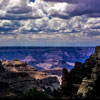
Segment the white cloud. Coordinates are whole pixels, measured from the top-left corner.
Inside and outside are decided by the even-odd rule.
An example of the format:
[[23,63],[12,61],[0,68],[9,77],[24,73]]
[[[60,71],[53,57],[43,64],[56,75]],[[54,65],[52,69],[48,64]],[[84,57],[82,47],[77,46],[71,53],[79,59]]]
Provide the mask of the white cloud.
[[4,27],[2,26],[7,25],[11,24],[11,21],[9,20],[0,20],[0,27]]
[[60,42],[66,44],[75,42],[76,43],[85,43],[89,41],[91,42],[89,43],[97,42],[97,44],[100,38],[100,18],[89,18],[89,17],[85,15],[81,16],[76,16],[69,19],[66,19],[69,15],[70,17],[69,13],[74,11],[76,7],[76,3],[70,3],[70,4],[66,2],[61,3],[53,2],[45,2],[42,0],[37,0],[33,3],[34,2],[29,3],[29,0],[0,0],[0,19],[1,17],[0,24],[0,44],[3,44],[3,41],[6,45],[8,40],[9,41],[9,45],[13,40],[16,44],[20,42],[25,43],[27,42],[32,45],[32,42],[37,43],[41,41],[44,43],[53,44],[53,43],[62,45],[60,43]]

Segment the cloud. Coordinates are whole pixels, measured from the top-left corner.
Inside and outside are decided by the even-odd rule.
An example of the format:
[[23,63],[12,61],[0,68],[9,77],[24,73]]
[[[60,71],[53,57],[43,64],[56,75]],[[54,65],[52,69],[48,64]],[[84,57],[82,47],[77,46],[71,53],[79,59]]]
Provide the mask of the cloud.
[[[6,26],[9,27],[10,30],[2,30],[0,37],[4,37],[2,38],[0,38],[1,40],[1,44],[4,41],[14,41],[14,43],[20,44],[21,41],[22,45],[44,45],[42,44],[49,45],[64,45],[73,44],[73,42],[77,44],[78,43],[84,43],[88,42],[92,43],[98,41],[99,41],[100,33],[99,35],[100,30],[98,29],[99,28],[95,29],[92,27],[96,27],[100,26],[99,21],[100,23],[100,18],[92,18],[78,17],[74,17],[69,20],[62,19],[58,18],[54,18],[50,20],[46,17],[45,18],[32,20],[33,19],[27,20],[22,20],[14,21],[16,20],[11,21],[7,20],[1,21],[1,25],[0,27],[2,27],[6,28]],[[27,41],[28,43],[25,42]],[[16,44],[11,44],[14,45]]]
[[72,0],[44,0],[36,0],[32,2],[33,1],[27,0],[0,0],[0,45],[62,45],[74,45],[73,42],[76,45],[82,44],[83,45],[94,45],[99,43],[100,41],[100,15],[100,9],[99,4],[100,6],[100,1],[98,0]]
[[30,4],[29,0],[1,0],[0,3],[0,12],[1,10],[0,15],[0,19],[12,20],[16,20],[31,19],[36,19],[37,18],[38,19],[44,16],[44,14],[42,10],[40,8],[39,10],[37,4],[31,2]]
[[11,19],[16,20],[16,19],[20,20],[25,19],[37,19],[42,18],[46,16],[57,17],[65,19],[72,18],[70,17],[77,16],[86,15],[90,17],[99,17],[100,15],[100,1],[96,0],[44,0],[46,1],[40,0],[36,0],[32,2],[29,1],[31,0],[0,0],[0,11],[1,9],[0,18],[3,19]]
[[68,6],[67,5],[65,9],[66,17],[67,18],[68,17],[69,18],[75,16],[87,15],[91,17],[100,17],[100,8],[99,4],[100,6],[100,1],[98,0],[43,0],[46,2],[54,2],[59,3],[57,2],[61,3],[65,3],[69,5]]
[[82,1],[83,0],[45,0],[43,1],[50,2],[61,2],[74,3],[78,3]]

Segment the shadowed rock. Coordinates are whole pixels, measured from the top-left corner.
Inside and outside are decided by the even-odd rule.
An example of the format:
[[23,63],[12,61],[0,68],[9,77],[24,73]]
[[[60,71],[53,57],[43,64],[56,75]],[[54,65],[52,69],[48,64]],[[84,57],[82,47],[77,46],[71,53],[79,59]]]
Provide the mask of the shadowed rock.
[[61,88],[64,94],[67,90],[69,85],[69,74],[68,70],[64,68],[62,71],[62,83]]
[[100,57],[100,46],[97,46],[95,49],[95,53],[93,54],[97,57]]
[[[76,99],[74,98],[81,98],[79,99],[86,98],[92,98],[96,99],[100,98],[100,46],[97,46],[95,49],[95,51],[93,55],[92,55],[82,64],[78,62],[76,62],[75,66],[69,74],[67,73],[69,72],[64,71],[64,74],[62,74],[62,78],[63,77],[65,78],[61,80],[63,81],[62,83],[63,87],[66,87],[68,86],[69,87],[69,91],[66,91],[67,92],[66,95],[66,97],[72,98]],[[65,90],[64,89],[64,88],[62,89],[63,93]],[[68,95],[67,95],[68,92],[70,94]],[[66,76],[67,74],[67,78]],[[69,86],[68,84],[69,82]],[[72,87],[74,88],[71,88]]]
[[3,66],[2,67],[2,62],[0,60],[0,73],[4,72],[5,70]]
[[[60,84],[58,79],[57,78],[57,77],[44,74],[46,73],[40,72],[38,71],[27,64],[18,60],[19,59],[15,59],[11,61],[4,60],[1,62],[0,63],[0,90],[0,92],[1,90],[0,95],[4,94],[2,95],[5,96],[9,95],[9,93],[11,93],[15,95],[19,95],[18,94],[26,91],[31,89],[32,88],[36,88],[40,91],[47,91],[48,93],[47,89],[48,87],[51,92],[55,89],[56,89],[60,88]],[[2,71],[2,75],[1,73]]]

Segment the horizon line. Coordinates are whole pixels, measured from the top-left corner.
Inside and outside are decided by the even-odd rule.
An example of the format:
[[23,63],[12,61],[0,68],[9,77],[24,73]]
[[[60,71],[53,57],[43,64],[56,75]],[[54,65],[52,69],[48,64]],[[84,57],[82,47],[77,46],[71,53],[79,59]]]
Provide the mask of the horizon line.
[[3,47],[97,47],[95,46],[0,46],[0,48]]

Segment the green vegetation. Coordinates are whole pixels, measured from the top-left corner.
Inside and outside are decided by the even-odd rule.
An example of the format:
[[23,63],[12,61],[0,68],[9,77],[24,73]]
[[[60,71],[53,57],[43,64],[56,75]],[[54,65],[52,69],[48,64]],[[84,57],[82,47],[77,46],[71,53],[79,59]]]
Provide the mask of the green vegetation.
[[60,89],[56,90],[54,90],[51,94],[54,100],[55,99],[62,99],[63,95]]
[[40,99],[47,98],[51,98],[49,95],[42,91],[39,91],[35,88],[31,89],[30,90],[26,92],[21,94],[21,95],[18,96],[18,99],[31,99],[35,98]]
[[10,94],[4,97],[1,98],[5,99],[17,99],[15,100],[24,99],[52,99],[52,97],[46,93],[42,91],[38,91],[36,88],[33,88],[28,91],[24,93],[19,94],[16,96],[10,93]]

